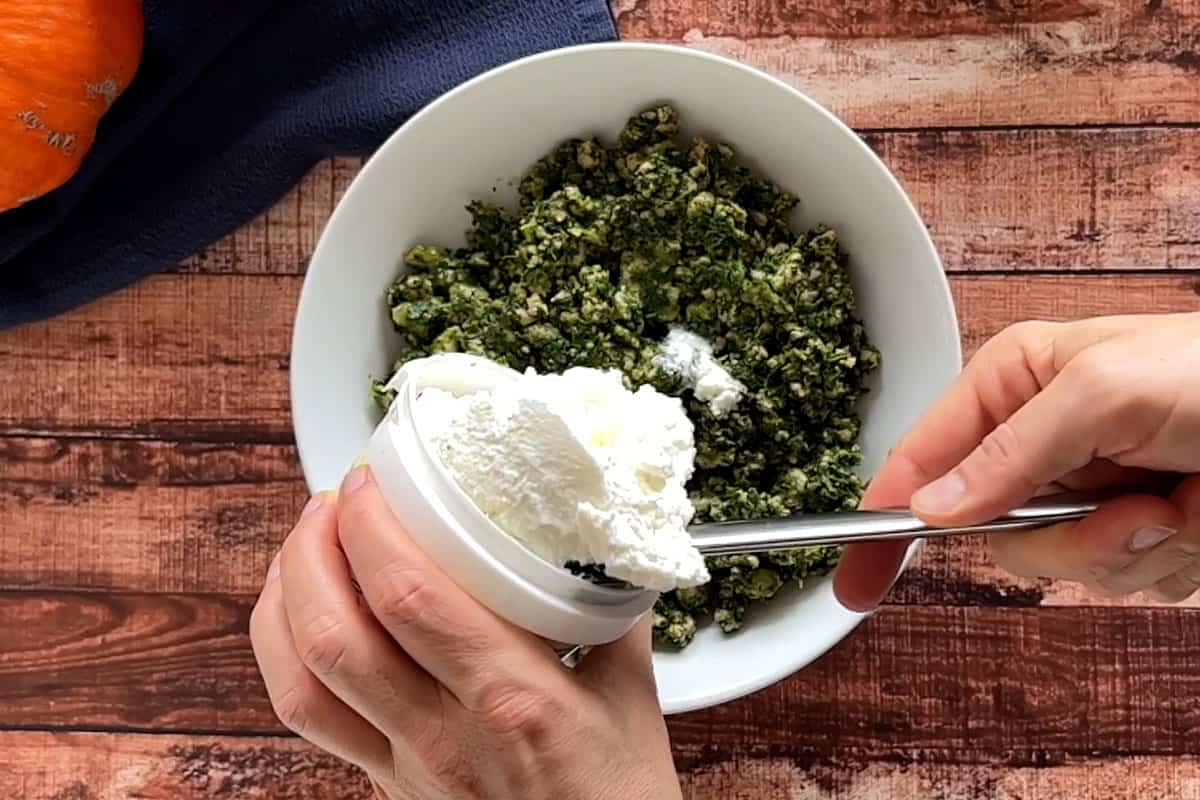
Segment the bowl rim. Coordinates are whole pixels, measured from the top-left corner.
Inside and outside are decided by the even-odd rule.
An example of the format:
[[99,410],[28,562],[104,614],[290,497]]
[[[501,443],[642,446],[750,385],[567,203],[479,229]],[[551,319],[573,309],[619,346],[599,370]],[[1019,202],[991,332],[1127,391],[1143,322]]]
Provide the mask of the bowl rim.
[[[311,255],[295,309],[289,364],[294,364],[305,309],[312,306],[314,290],[310,279],[311,265],[323,259],[330,233],[349,204],[345,201],[359,189],[368,170],[409,131],[457,95],[466,93],[502,74],[521,69],[533,63],[570,58],[587,52],[654,52],[673,57],[713,62],[774,85],[821,117],[852,142],[861,154],[881,172],[901,200],[909,216],[918,223],[922,246],[938,270],[937,284],[950,317],[955,371],[963,370],[961,335],[956,306],[943,262],[921,214],[894,173],[854,130],[831,111],[792,84],[761,69],[726,56],[676,44],[645,42],[612,41],[568,46],[544,51],[501,64],[462,82],[435,98],[407,119],[380,144],[365,161],[328,217]],[[794,675],[834,649],[874,611],[862,613],[843,608],[839,618],[828,623],[816,654],[782,660],[778,667],[743,681],[734,681],[721,691],[690,695],[678,701],[661,703],[663,714],[670,715],[703,709],[748,696]],[[297,453],[309,492],[318,492],[305,465],[316,457],[306,445],[297,420],[298,373],[289,366],[290,415]],[[911,543],[896,579],[906,571],[925,542],[918,540]]]

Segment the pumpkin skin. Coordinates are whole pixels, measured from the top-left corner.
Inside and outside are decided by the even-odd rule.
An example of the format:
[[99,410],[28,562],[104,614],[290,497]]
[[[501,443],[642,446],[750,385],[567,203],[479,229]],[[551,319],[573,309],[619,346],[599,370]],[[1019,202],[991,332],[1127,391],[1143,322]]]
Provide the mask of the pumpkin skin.
[[92,145],[98,121],[131,82],[141,60],[144,32],[142,0],[0,0],[0,213],[56,189],[74,175]]

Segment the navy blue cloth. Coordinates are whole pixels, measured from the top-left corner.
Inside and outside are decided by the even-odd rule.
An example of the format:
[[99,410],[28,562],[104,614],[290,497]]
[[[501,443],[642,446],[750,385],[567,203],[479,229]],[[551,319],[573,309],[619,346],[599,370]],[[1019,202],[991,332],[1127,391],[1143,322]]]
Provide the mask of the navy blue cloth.
[[95,146],[72,181],[44,197],[0,215],[0,329],[55,315],[125,286],[192,255],[270,207],[320,159],[333,155],[369,154],[412,113],[448,89],[496,65],[555,47],[615,39],[617,34],[606,0],[145,0],[146,36],[143,60],[135,80],[102,121]]

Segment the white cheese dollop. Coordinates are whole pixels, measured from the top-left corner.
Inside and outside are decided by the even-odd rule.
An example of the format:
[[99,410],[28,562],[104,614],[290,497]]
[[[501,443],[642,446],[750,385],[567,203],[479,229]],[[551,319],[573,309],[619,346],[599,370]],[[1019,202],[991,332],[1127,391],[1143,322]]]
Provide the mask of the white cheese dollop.
[[570,561],[604,565],[606,575],[657,591],[700,585],[710,580],[703,558],[692,544],[687,528],[695,512],[684,487],[692,474],[695,456],[693,429],[680,401],[644,386],[632,393],[623,386],[621,372],[574,367],[561,374],[540,375],[531,370],[492,389],[458,396],[439,389],[425,389],[416,400],[416,422],[461,488],[497,525],[547,561],[560,567]]
[[712,345],[702,337],[681,328],[674,328],[669,331],[653,361],[667,372],[682,379],[698,400],[706,401],[714,416],[720,417],[734,409],[744,394],[746,388],[715,360]]

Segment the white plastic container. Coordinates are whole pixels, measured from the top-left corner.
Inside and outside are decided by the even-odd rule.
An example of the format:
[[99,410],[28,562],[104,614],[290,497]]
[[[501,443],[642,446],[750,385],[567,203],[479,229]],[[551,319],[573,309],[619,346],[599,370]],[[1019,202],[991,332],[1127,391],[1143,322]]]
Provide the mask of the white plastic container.
[[464,354],[442,354],[436,357],[407,362],[389,384],[398,393],[391,407],[370,438],[364,458],[393,513],[418,544],[462,588],[501,617],[549,641],[562,654],[577,645],[590,646],[611,642],[623,636],[653,605],[659,594],[651,590],[598,586],[545,561],[492,522],[458,486],[422,432],[415,411],[416,399],[424,389],[434,387],[456,395],[489,389],[518,377],[516,372],[488,360]]

